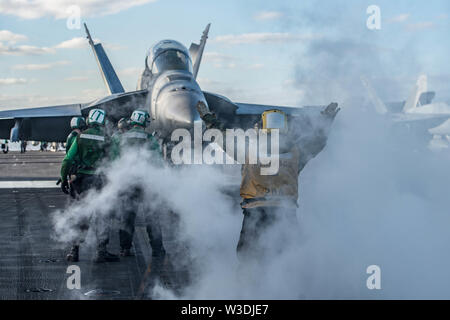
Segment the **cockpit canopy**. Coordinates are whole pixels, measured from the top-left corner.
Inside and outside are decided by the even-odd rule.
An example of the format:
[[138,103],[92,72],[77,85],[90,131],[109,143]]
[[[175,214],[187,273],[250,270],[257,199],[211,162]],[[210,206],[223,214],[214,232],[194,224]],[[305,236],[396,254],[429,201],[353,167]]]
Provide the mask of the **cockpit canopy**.
[[151,70],[152,74],[157,74],[169,70],[184,70],[192,73],[192,63],[190,58],[189,53],[185,46],[178,42],[173,40],[162,40],[153,46],[150,50],[147,57],[146,61],[148,69]]

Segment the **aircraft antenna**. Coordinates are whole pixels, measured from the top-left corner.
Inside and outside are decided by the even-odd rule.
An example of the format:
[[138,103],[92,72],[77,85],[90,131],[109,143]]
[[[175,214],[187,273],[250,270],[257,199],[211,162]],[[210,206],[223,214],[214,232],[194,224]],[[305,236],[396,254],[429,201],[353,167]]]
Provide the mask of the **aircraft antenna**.
[[94,43],[92,39],[88,28],[85,22],[84,25],[87,36],[88,41],[89,39],[89,43],[92,47],[94,44]]

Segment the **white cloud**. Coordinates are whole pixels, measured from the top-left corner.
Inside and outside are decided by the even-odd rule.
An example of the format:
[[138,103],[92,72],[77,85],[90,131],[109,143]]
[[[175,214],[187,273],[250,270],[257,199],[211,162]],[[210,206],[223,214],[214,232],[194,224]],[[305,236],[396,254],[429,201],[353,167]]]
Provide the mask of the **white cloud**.
[[203,56],[204,60],[206,61],[219,62],[230,61],[235,59],[233,56],[220,53],[216,52],[205,52]]
[[64,41],[54,46],[54,48],[59,49],[73,49],[84,48],[88,46],[88,41],[83,37],[76,37],[69,40]]
[[72,76],[74,77],[70,77],[63,79],[66,81],[70,81],[74,82],[79,81],[86,81],[90,78],[89,77],[83,76]]
[[41,47],[26,45],[15,46],[5,45],[1,42],[0,43],[0,55],[38,55],[50,53],[54,53],[56,51],[52,48],[44,47]]
[[401,23],[406,21],[410,16],[410,14],[408,13],[402,13],[404,14],[400,14],[389,19],[388,18],[388,22],[395,23]]
[[215,68],[226,69],[233,69],[239,67],[250,69],[259,69],[263,68],[264,64],[256,63],[248,64],[244,65],[240,58],[239,60],[235,57],[230,55],[224,54],[217,52],[207,52],[203,55],[205,62],[212,62],[212,64]]
[[27,40],[27,37],[24,35],[14,33],[8,30],[0,30],[0,42],[6,42],[11,45],[16,43],[17,42],[23,41]]
[[39,55],[51,53],[55,52],[55,47],[41,47],[30,45],[23,45],[15,46],[16,42],[28,40],[27,36],[19,34],[14,33],[8,30],[0,30],[0,55]]
[[[54,46],[55,49],[76,49],[85,48],[89,46],[89,43],[87,39],[83,37],[76,37],[62,42]],[[104,47],[111,50],[115,50],[122,49],[123,47],[119,45],[115,44],[102,43]],[[94,39],[92,40],[96,43],[102,42],[98,39]]]
[[74,5],[78,5],[81,10],[81,16],[84,17],[101,16],[114,14],[127,9],[155,1],[156,0],[129,0],[125,1],[121,0],[81,0],[77,1],[71,0],[2,0],[0,3],[0,14],[4,14],[16,16],[25,19],[35,19],[48,16],[58,19],[68,18],[71,14],[69,8]]
[[254,17],[255,19],[260,21],[267,20],[275,20],[281,18],[283,15],[283,13],[276,11],[261,11],[263,12],[258,12]]
[[246,34],[234,35],[228,35],[218,36],[213,40],[220,43],[235,45],[236,44],[246,44],[269,43],[279,43],[315,39],[320,37],[319,35],[307,34],[276,33],[244,33]]
[[67,65],[71,62],[67,61],[58,61],[54,62],[45,64],[24,64],[14,65],[12,68],[16,70],[25,70],[29,71],[42,70],[50,69],[54,67],[65,65]]
[[214,67],[216,68],[220,68],[231,69],[236,68],[236,58],[230,55],[223,54],[218,52],[206,52],[203,57],[205,62],[212,62]]
[[[0,55],[40,55],[44,54],[55,53],[57,49],[74,49],[87,48],[89,45],[87,40],[83,37],[76,37],[71,39],[64,41],[52,47],[40,47],[29,45],[19,45],[21,46],[5,45],[0,40]],[[119,45],[113,44],[104,44],[104,47],[110,50],[122,49],[123,47]],[[94,42],[101,42],[97,39],[94,39]]]
[[420,23],[408,24],[407,26],[407,30],[415,32],[415,31],[419,31],[432,28],[436,26],[433,22],[418,22]]
[[0,85],[8,85],[23,84],[27,83],[27,80],[23,78],[0,78]]

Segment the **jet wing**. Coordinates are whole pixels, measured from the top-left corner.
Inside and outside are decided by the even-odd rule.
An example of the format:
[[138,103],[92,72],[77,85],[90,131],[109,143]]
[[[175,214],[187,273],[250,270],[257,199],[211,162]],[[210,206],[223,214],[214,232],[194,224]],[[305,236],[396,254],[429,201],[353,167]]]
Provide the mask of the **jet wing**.
[[82,108],[82,112],[83,116],[87,116],[89,112],[92,108],[100,108],[105,110],[107,114],[108,119],[115,122],[124,117],[129,117],[132,112],[137,109],[146,109],[147,101],[148,89],[143,89],[145,90],[141,90],[123,93],[114,94],[94,101],[86,104]]
[[294,107],[270,105],[240,103],[236,103],[223,96],[213,93],[207,92],[203,92],[209,107],[218,117],[220,119],[225,122],[226,127],[230,127],[251,128],[257,121],[261,119],[261,115],[264,111],[276,109],[285,112],[294,122],[297,117],[308,118],[312,118],[319,115],[320,111],[322,111],[325,106],[314,106]]
[[75,116],[81,116],[81,112],[82,104],[67,105],[44,107],[0,111],[0,139],[10,139],[13,141],[24,140],[47,141],[57,141],[61,142],[65,140],[70,130],[70,119]]
[[2,111],[0,111],[0,119],[11,118],[25,118],[48,117],[59,117],[64,116],[68,117],[81,115],[81,108],[82,104],[71,104],[67,105],[44,107],[17,109]]
[[254,104],[242,103],[236,103],[237,107],[236,114],[239,115],[256,115],[260,116],[264,111],[276,109],[284,112],[288,115],[294,116],[309,115],[309,114],[313,115],[318,113],[326,107],[324,106],[315,106],[293,107],[284,106],[268,105]]
[[449,114],[413,114],[415,113],[406,114],[400,113],[402,114],[392,114],[391,117],[394,122],[413,122],[430,121],[437,120],[435,121],[440,121],[450,118]]
[[9,139],[12,141],[24,140],[35,141],[64,142],[70,132],[70,119],[75,116],[81,116],[86,117],[91,109],[96,108],[103,108],[107,113],[108,119],[114,122],[123,117],[129,116],[131,112],[137,109],[145,108],[148,90],[141,90],[125,93],[116,94],[88,103],[75,104],[56,106],[19,109],[15,109],[0,111],[0,139]]
[[252,104],[244,103],[236,103],[237,107],[236,114],[237,117],[242,119],[241,123],[245,127],[253,127],[257,121],[261,120],[261,116],[264,111],[276,109],[284,112],[288,115],[289,123],[293,124],[306,123],[314,123],[314,119],[320,119],[320,111],[324,110],[325,106],[312,106],[294,107],[271,105]]
[[397,130],[404,130],[408,135],[414,132],[417,138],[428,139],[431,135],[436,134],[429,128],[434,128],[440,125],[449,119],[449,115],[441,114],[432,115],[413,114],[392,114],[391,117],[393,124]]

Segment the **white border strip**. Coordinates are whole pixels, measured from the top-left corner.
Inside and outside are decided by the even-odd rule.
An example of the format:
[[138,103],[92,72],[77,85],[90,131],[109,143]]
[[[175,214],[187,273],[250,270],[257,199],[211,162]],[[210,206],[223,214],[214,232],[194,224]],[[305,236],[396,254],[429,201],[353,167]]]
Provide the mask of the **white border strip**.
[[60,187],[56,185],[56,181],[52,180],[48,180],[50,181],[0,181],[0,189],[14,189],[33,188],[58,188]]

